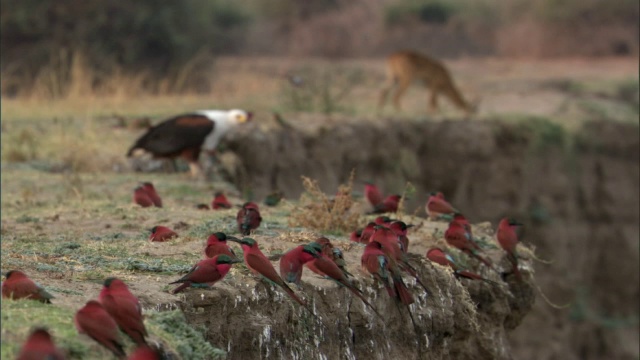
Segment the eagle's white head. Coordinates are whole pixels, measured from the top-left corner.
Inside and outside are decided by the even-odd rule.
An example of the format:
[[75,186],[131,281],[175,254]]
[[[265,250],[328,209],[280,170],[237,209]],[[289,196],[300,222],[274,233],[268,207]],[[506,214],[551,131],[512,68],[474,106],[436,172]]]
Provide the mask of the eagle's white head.
[[247,122],[252,119],[252,114],[253,113],[238,109],[232,109],[227,112],[227,116],[229,120],[239,124]]

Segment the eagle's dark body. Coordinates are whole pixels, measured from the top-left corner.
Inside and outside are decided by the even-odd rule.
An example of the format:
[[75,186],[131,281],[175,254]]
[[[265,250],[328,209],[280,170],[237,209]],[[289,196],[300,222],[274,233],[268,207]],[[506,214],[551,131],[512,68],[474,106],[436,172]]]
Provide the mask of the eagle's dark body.
[[221,111],[217,110],[203,110],[192,113],[175,116],[149,128],[146,133],[139,138],[129,150],[126,156],[131,157],[136,150],[140,149],[151,153],[154,158],[166,158],[170,159],[181,157],[189,163],[193,175],[202,171],[198,160],[202,149],[212,154],[225,134],[238,125],[251,119],[251,114],[242,110]]

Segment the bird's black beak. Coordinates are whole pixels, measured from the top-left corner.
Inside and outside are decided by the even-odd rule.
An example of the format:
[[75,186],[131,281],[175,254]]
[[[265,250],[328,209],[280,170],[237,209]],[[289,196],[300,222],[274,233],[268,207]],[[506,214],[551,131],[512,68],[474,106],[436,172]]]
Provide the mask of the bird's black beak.
[[226,236],[226,240],[229,241],[240,242],[240,239],[233,236],[227,235]]

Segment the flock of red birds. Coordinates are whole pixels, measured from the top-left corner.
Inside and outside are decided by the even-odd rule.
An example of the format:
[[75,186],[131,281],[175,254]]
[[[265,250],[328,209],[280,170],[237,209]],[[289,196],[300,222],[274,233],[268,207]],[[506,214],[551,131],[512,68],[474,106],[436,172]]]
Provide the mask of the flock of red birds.
[[[302,271],[305,266],[311,271],[348,289],[378,316],[382,316],[352,281],[341,250],[325,237],[319,237],[313,242],[295,247],[283,254],[279,261],[279,274],[267,256],[263,254],[256,240],[247,236],[260,226],[262,219],[258,205],[253,202],[245,202],[236,214],[238,232],[245,237],[239,238],[219,232],[210,235],[203,250],[204,256],[187,274],[170,284],[179,284],[171,293],[177,294],[191,287],[208,288],[225,277],[235,263],[242,262],[226,241],[236,242],[241,246],[245,265],[257,276],[279,287],[294,301],[318,318],[308,305],[288,284],[300,286]],[[160,359],[160,351],[147,345],[147,334],[139,302],[124,282],[116,278],[107,278],[97,300],[92,300],[76,312],[74,320],[78,332],[87,335],[109,350],[118,358],[126,357],[118,328],[133,340],[138,347],[127,359],[149,360]],[[396,303],[406,305],[412,320],[409,305],[415,302],[414,297],[403,280],[403,274],[410,276],[428,293],[427,289],[407,255],[410,244],[407,232],[412,225],[384,216],[378,216],[375,220],[350,234],[350,240],[364,245],[360,265],[383,286]],[[470,225],[464,216],[445,199],[442,193],[431,193],[425,207],[426,213],[431,220],[446,220],[450,223],[444,235],[447,244],[498,273],[494,265],[482,254],[483,250],[473,236]],[[2,298],[25,298],[50,303],[53,296],[18,270],[8,271],[2,286]],[[34,328],[21,350],[18,359],[64,359],[62,352],[56,348],[47,330],[43,328]],[[518,265],[516,228],[521,225],[512,219],[504,218],[499,222],[496,237],[512,266],[512,272],[520,282],[522,278]],[[442,248],[432,247],[426,253],[426,258],[435,263],[452,268],[454,277],[497,283],[461,267]],[[366,183],[364,194],[376,214],[397,212],[401,196],[393,194],[384,198],[375,184]],[[146,182],[134,189],[133,202],[143,207],[162,207],[162,201],[152,183]],[[177,236],[176,232],[164,226],[156,226],[151,230],[150,241],[165,241]],[[216,193],[211,205],[211,209],[228,209],[232,207],[223,193]]]

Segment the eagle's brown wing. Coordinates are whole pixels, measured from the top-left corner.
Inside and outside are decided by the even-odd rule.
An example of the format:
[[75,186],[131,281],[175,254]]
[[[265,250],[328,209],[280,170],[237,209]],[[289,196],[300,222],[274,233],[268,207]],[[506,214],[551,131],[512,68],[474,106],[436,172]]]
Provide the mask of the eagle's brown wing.
[[184,150],[191,149],[200,149],[205,139],[214,129],[214,123],[210,119],[203,115],[193,114],[181,115],[162,122],[157,125],[152,127],[142,136],[137,140],[127,153],[127,156],[131,156],[134,150],[141,149],[148,151],[157,157],[172,157],[180,155]]

